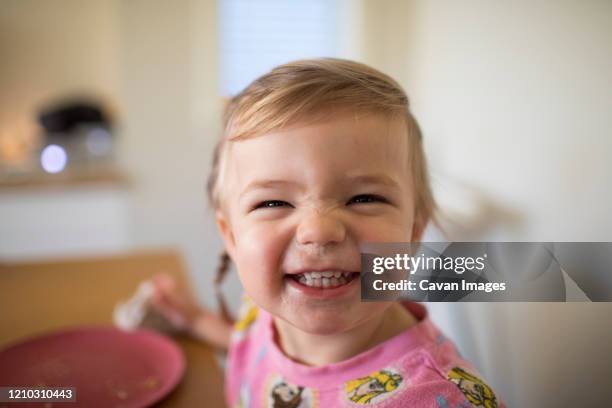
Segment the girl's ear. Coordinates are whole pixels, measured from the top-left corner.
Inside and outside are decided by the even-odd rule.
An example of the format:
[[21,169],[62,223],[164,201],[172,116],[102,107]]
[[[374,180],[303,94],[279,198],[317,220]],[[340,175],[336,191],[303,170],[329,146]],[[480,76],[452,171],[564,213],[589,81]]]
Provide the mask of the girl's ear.
[[230,257],[230,258],[234,259],[235,245],[235,241],[234,237],[229,221],[228,217],[224,214],[222,210],[217,209],[215,214],[216,216],[216,222],[223,240],[224,242],[225,248]]

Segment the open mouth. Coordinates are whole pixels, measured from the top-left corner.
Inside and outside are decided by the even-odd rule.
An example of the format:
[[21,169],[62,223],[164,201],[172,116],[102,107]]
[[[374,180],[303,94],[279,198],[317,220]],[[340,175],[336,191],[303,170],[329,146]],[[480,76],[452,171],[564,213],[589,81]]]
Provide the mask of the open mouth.
[[298,274],[289,275],[288,277],[305,286],[317,288],[330,289],[346,285],[358,277],[359,273],[357,272],[331,271],[323,271],[321,272],[306,272]]

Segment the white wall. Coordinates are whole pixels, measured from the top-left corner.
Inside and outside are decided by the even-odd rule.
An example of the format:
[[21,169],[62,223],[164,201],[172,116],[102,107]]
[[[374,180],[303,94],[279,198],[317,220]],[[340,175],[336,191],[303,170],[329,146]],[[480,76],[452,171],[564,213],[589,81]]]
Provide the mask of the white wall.
[[[612,102],[612,48],[612,3],[607,1],[444,1],[432,0],[363,2],[367,39],[361,55],[363,60],[388,72],[402,82],[411,98],[413,109],[422,126],[433,175],[433,184],[443,210],[455,214],[456,225],[448,225],[454,239],[497,240],[612,241],[612,192],[608,180],[612,171],[612,117],[609,113]],[[609,379],[612,373],[612,326],[610,322],[611,304],[529,304],[448,304],[430,305],[435,319],[456,338],[463,351],[472,358],[511,407],[602,406],[610,403]]]
[[29,189],[11,189],[0,193],[0,260],[41,258],[45,259],[71,256],[77,253],[85,255],[97,255],[101,253],[112,253],[125,250],[130,244],[130,235],[128,229],[128,211],[129,193],[121,186],[90,187],[85,185],[63,190],[61,186],[55,188]]
[[174,246],[181,249],[196,285],[196,290],[204,301],[214,305],[211,283],[219,251],[221,247],[212,215],[207,209],[205,186],[214,144],[218,136],[221,99],[218,94],[217,77],[216,19],[217,15],[215,2],[183,0],[170,2],[161,0],[136,0],[119,3],[121,50],[121,97],[126,109],[120,154],[134,181],[131,229],[135,246]]
[[83,91],[92,91],[116,100],[118,77],[116,1],[90,1],[68,0],[45,1],[31,0],[3,0],[0,6],[0,49],[3,53],[0,68],[0,116],[22,112],[30,113],[34,107],[58,95]]

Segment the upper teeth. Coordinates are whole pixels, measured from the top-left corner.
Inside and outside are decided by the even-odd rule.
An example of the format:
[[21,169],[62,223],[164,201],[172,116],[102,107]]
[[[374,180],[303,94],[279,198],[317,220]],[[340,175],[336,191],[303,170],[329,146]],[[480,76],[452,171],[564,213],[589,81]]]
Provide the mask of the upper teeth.
[[327,288],[331,288],[343,285],[350,281],[351,272],[331,271],[324,271],[320,272],[307,272],[297,275],[296,277],[300,283],[307,286]]
[[309,279],[332,278],[332,277],[337,278],[341,278],[339,277],[343,276],[347,279],[351,274],[351,272],[329,271],[325,271],[321,272],[306,272],[302,274],[300,274]]

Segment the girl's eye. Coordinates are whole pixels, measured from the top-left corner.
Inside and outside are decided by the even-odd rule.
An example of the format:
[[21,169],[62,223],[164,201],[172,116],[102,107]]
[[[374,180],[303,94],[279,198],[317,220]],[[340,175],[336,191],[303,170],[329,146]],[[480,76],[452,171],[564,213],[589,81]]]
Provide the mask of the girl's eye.
[[367,194],[361,194],[363,195],[358,195],[351,198],[347,204],[355,204],[376,203],[388,203],[388,201],[383,197],[377,195]]
[[253,209],[273,208],[291,206],[290,204],[284,201],[278,200],[266,200],[256,205]]

